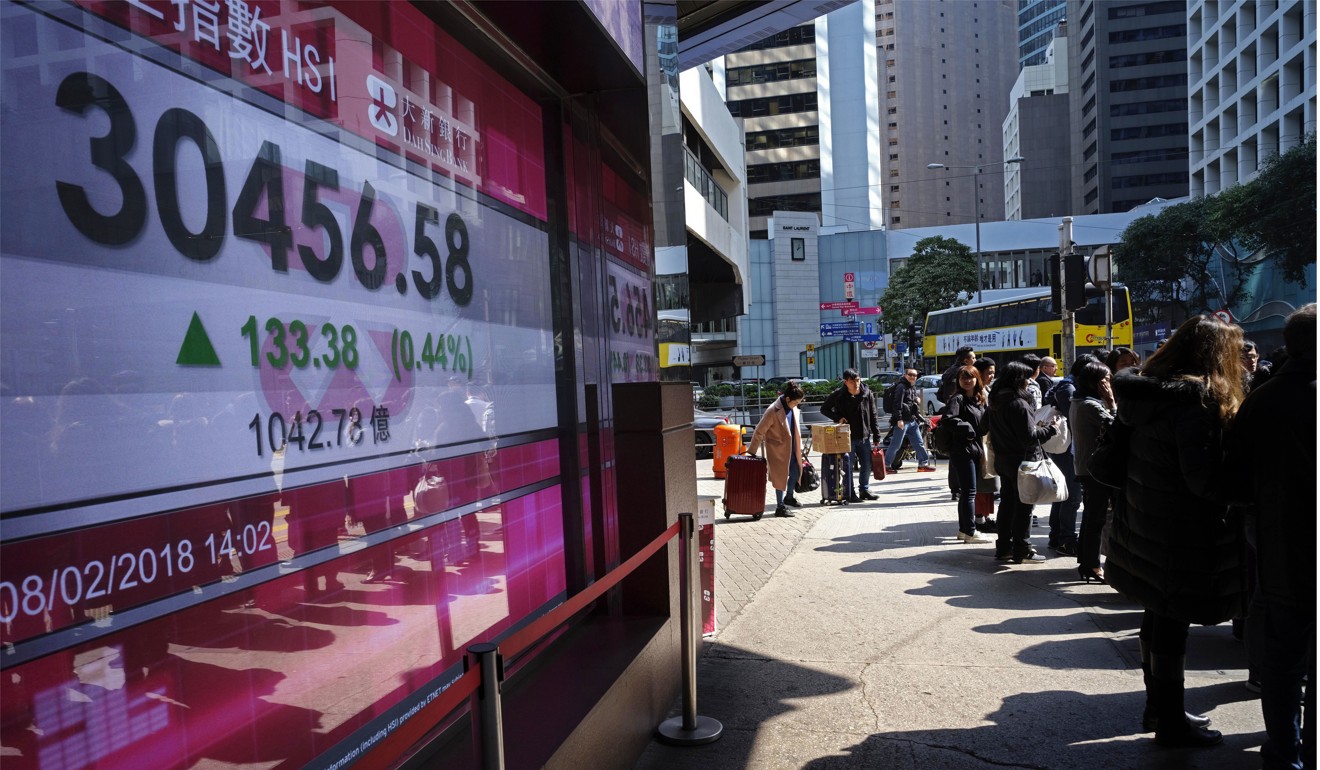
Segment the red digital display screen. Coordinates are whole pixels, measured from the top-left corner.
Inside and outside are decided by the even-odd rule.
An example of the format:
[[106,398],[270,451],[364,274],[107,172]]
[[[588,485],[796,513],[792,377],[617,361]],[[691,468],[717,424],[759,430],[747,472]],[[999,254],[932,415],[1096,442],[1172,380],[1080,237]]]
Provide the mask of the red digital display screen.
[[[6,387],[0,412],[0,759],[7,770],[231,767],[346,767],[456,678],[466,645],[496,639],[564,600],[564,536],[542,115],[539,106],[410,4],[279,0],[75,0],[69,3],[0,4],[4,83],[0,134],[0,343]],[[639,288],[621,284],[619,322],[638,333]]]

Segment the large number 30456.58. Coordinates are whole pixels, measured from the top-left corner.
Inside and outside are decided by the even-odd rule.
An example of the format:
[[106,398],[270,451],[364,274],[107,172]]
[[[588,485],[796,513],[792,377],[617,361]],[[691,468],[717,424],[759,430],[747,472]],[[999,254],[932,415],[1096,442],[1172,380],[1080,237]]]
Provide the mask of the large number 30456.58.
[[[221,152],[207,125],[196,115],[179,107],[164,111],[155,128],[152,146],[152,176],[160,221],[172,246],[187,259],[204,262],[218,255],[227,232],[226,191]],[[79,71],[64,78],[56,92],[56,105],[79,115],[96,106],[110,119],[108,134],[90,139],[92,164],[113,176],[121,191],[122,203],[117,213],[103,214],[94,209],[83,186],[57,180],[58,199],[71,222],[85,237],[107,246],[123,246],[140,235],[146,224],[148,203],[145,188],[136,170],[125,159],[137,141],[137,125],[127,101],[113,85],[98,75]],[[231,211],[235,236],[267,245],[273,270],[286,273],[294,236],[287,220],[280,146],[264,140]],[[449,259],[443,260],[437,243],[425,233],[427,224],[439,225],[439,211],[419,201],[415,204],[413,253],[431,263],[430,277],[419,270],[411,270],[412,284],[426,300],[439,296],[445,289],[456,305],[465,306],[472,300],[474,279],[468,258],[469,240],[465,223],[456,212],[448,215],[443,230]],[[323,255],[307,244],[297,244],[298,255],[307,272],[319,282],[333,282],[343,265],[344,237],[331,209],[318,199],[320,189],[339,190],[339,174],[334,168],[309,160],[305,161],[301,225],[324,231],[328,244]],[[378,290],[387,278],[386,243],[371,220],[377,192],[365,181],[347,247],[357,280],[369,290]],[[185,138],[196,146],[203,159],[206,202],[205,219],[198,233],[189,230],[180,210],[176,166],[176,148]],[[400,294],[406,293],[408,282],[401,273],[394,282]],[[267,202],[264,219],[256,213],[263,193]]]

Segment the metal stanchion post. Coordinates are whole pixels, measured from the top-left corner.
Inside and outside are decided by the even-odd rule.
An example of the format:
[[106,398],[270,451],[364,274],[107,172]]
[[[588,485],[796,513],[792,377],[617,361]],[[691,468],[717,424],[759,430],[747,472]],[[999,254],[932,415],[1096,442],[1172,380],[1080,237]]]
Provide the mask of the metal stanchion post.
[[657,728],[660,740],[671,745],[700,745],[713,742],[721,736],[723,727],[717,719],[697,716],[696,667],[697,638],[692,597],[693,580],[692,576],[695,529],[695,518],[691,512],[680,513],[679,554],[680,569],[679,590],[680,633],[683,711],[682,716],[668,719]]
[[502,666],[498,646],[491,643],[478,643],[468,647],[467,652],[475,661],[481,672],[481,683],[478,692],[478,708],[474,710],[473,717],[481,754],[481,767],[485,770],[504,770],[504,752],[502,732],[502,708],[501,704]]

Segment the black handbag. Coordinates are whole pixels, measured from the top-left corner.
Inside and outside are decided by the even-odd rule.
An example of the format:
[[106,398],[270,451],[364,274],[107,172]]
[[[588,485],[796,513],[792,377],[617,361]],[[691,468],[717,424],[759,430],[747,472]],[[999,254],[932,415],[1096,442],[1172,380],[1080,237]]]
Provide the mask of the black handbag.
[[819,488],[820,481],[818,473],[812,464],[804,458],[802,466],[799,473],[799,478],[795,487],[795,491],[799,493],[811,492]]
[[1101,484],[1117,489],[1122,489],[1127,479],[1127,467],[1132,428],[1115,418],[1098,437],[1093,453],[1087,462],[1088,471],[1092,479]]

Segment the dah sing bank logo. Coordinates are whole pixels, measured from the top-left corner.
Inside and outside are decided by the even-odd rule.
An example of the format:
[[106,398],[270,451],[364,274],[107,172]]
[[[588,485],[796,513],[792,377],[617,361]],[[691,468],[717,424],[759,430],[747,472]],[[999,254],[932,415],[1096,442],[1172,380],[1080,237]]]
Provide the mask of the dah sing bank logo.
[[398,103],[398,98],[393,86],[379,79],[374,75],[368,75],[366,82],[368,93],[372,100],[367,109],[370,123],[376,128],[392,137],[398,134],[398,121],[395,115],[394,110]]

